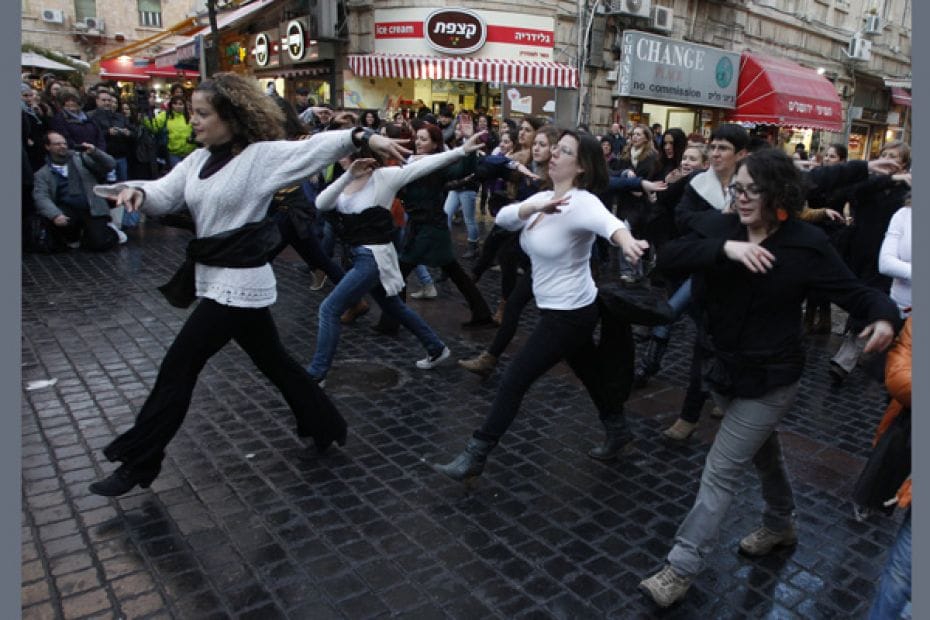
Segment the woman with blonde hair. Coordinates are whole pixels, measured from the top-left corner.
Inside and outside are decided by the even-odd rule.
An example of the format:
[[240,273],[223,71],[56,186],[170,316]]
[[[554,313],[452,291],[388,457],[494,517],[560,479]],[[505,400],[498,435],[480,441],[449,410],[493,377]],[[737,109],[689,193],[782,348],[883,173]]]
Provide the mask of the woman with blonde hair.
[[311,437],[321,453],[333,443],[346,443],[346,422],[303,367],[284,350],[269,309],[276,299],[276,281],[268,260],[281,240],[275,223],[265,217],[273,193],[313,175],[327,165],[367,144],[372,151],[387,157],[402,157],[406,151],[390,140],[360,128],[328,131],[304,141],[284,141],[283,114],[273,100],[263,94],[253,80],[230,73],[219,73],[195,88],[191,121],[198,142],[203,145],[160,179],[99,188],[97,193],[109,193],[130,212],[141,209],[155,216],[188,207],[193,217],[197,237],[188,245],[186,264],[170,283],[160,288],[174,305],[184,307],[201,297],[164,357],[154,386],[132,426],[103,449],[109,461],[122,463],[110,476],[91,485],[90,492],[105,496],[120,496],[136,486],[148,487],[159,473],[166,448],[185,418],[199,373],[209,359],[231,340],[235,340],[281,392],[294,414],[299,437]]

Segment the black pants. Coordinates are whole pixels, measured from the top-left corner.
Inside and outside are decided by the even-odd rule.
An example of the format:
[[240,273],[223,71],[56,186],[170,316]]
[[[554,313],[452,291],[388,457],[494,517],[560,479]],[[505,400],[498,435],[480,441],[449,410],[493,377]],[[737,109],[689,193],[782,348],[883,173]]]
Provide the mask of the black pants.
[[599,359],[593,337],[599,314],[597,303],[574,310],[541,310],[539,321],[524,346],[511,362],[504,373],[490,412],[479,430],[475,431],[474,436],[485,441],[496,442],[505,433],[518,413],[523,397],[536,380],[564,358],[574,373],[581,380],[595,404],[601,418],[622,414],[623,399],[614,397],[609,388],[613,383],[606,380],[598,363]]
[[515,335],[523,309],[533,297],[531,271],[525,271],[523,275],[518,277],[505,306],[502,321],[489,348],[488,352],[497,357],[501,356]]
[[65,241],[71,243],[80,241],[81,249],[91,251],[106,251],[118,245],[118,238],[117,233],[107,225],[111,221],[109,216],[92,216],[88,209],[75,209],[59,205],[60,210],[71,220],[67,226],[60,227],[53,224],[51,228],[57,231]]
[[301,238],[287,213],[280,211],[274,214],[273,218],[282,236],[282,242],[272,254],[272,258],[281,253],[288,245],[292,246],[311,269],[322,269],[332,282],[337,285],[345,273],[324,251],[319,239],[314,235]]
[[262,372],[281,392],[296,417],[298,436],[337,437],[345,422],[331,402],[298,362],[289,355],[283,346],[268,308],[239,308],[222,305],[203,298],[190,315],[162,361],[154,388],[147,398],[132,427],[104,448],[104,454],[111,462],[118,461],[141,472],[158,472],[165,449],[180,427],[188,410],[197,378],[207,361],[231,339],[235,340]]
[[703,407],[709,396],[703,385],[703,374],[704,362],[712,356],[712,352],[705,346],[704,341],[703,329],[701,325],[700,310],[695,309],[691,316],[695,321],[696,329],[695,340],[693,344],[691,362],[689,370],[689,381],[679,417],[688,422],[696,424],[699,420]]
[[[519,232],[509,231],[495,224],[486,237],[482,247],[481,253],[472,268],[473,277],[476,282],[497,258],[501,271],[501,297],[503,301],[509,299],[517,280],[518,270],[525,257],[519,245]],[[525,265],[524,272],[529,267]]]

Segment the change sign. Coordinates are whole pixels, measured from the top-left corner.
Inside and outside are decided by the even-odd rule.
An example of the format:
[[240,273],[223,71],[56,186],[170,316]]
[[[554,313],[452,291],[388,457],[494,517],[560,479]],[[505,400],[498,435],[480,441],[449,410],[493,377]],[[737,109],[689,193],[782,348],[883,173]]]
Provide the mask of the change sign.
[[623,35],[621,71],[618,81],[618,95],[623,96],[679,103],[703,107],[735,108],[740,58],[739,54],[708,46],[695,44],[642,32],[626,30]]

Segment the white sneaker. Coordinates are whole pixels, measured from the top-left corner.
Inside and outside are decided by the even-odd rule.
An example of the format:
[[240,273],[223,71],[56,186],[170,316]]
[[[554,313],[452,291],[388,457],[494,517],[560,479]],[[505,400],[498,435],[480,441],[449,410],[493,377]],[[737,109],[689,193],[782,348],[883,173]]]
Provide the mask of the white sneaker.
[[416,367],[423,370],[428,370],[434,368],[450,358],[451,352],[449,348],[444,346],[443,350],[438,354],[434,356],[428,356],[425,358],[416,362]]
[[434,284],[431,283],[423,286],[422,288],[417,291],[410,294],[411,299],[432,299],[438,297],[438,292]]
[[115,231],[117,235],[119,244],[124,244],[128,241],[128,236],[113,223],[111,221],[106,225]]

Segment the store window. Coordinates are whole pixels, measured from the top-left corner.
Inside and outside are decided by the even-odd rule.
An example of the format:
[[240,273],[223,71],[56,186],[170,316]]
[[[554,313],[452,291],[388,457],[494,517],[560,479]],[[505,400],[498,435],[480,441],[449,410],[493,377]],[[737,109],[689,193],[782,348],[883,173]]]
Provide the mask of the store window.
[[88,18],[97,18],[96,5],[96,0],[75,0],[75,15],[76,21],[82,21]]
[[140,26],[162,28],[161,0],[138,0],[138,7],[140,22]]

